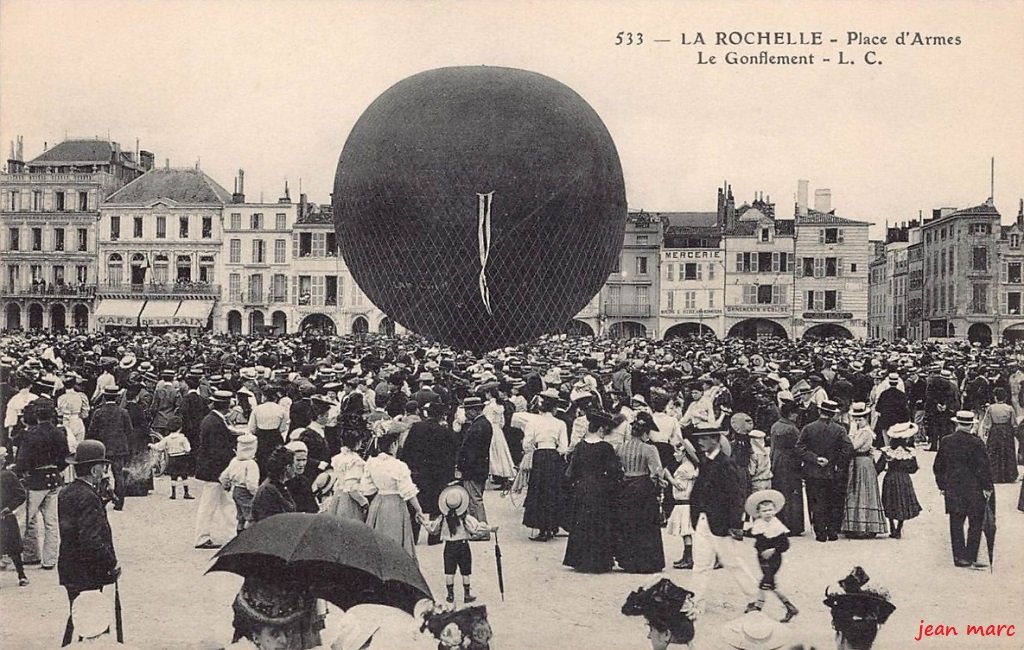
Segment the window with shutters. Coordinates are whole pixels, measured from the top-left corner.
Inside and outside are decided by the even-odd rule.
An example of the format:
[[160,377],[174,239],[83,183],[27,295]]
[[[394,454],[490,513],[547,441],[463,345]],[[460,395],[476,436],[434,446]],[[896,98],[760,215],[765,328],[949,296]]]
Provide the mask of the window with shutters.
[[325,257],[325,232],[316,232],[312,233],[313,237],[312,251],[311,255],[314,257]]
[[78,241],[77,250],[80,252],[84,252],[88,250],[88,229],[84,228],[78,228],[77,233],[78,237]]
[[231,230],[241,230],[241,213],[230,213],[229,226]]
[[991,234],[991,224],[984,222],[979,222],[971,224],[971,234],[976,235],[987,235]]
[[297,295],[298,295],[298,305],[310,305],[312,300],[312,276],[303,275],[298,278],[299,283]]
[[983,314],[988,313],[987,294],[988,286],[985,284],[974,284],[972,287],[972,309],[973,313]]
[[313,277],[312,290],[312,304],[316,306],[323,306],[325,297],[325,280],[324,276],[319,275]]
[[757,267],[760,272],[767,272],[773,268],[773,253],[768,252],[757,253]]
[[325,305],[330,306],[338,306],[337,276],[325,276]]
[[674,263],[667,263],[664,265],[665,271],[665,277],[666,281],[672,281],[674,272]]
[[156,216],[156,239],[166,239],[167,234],[166,223],[166,216]]
[[670,290],[666,292],[666,311],[669,313],[674,313],[674,291]]
[[263,213],[252,213],[250,216],[250,230],[263,230]]
[[636,297],[638,305],[649,305],[649,298],[648,287],[644,286],[640,286],[636,288]]
[[824,310],[825,306],[825,302],[824,297],[825,292],[821,291],[810,292],[814,295],[813,309],[816,311],[820,311]]
[[266,242],[261,239],[252,240],[252,264],[266,264]]
[[1021,292],[1009,292],[1005,294],[1006,298],[1006,302],[1003,312],[1012,315],[1021,315]]
[[338,276],[338,295],[339,305],[344,304],[345,296],[345,276],[341,275],[343,276]]
[[276,213],[275,216],[275,230],[287,230],[287,213]]
[[326,234],[325,244],[326,254],[329,257],[333,257],[337,256],[338,252],[336,233],[332,231],[328,231]]
[[684,291],[684,309],[696,309],[696,291]]
[[276,264],[281,264],[286,263],[286,248],[287,244],[285,239],[275,239],[274,262]]
[[973,248],[973,261],[972,270],[977,271],[981,271],[983,272],[988,270],[988,248],[984,246],[978,246]]
[[298,280],[297,276],[291,276],[291,300],[292,304],[297,304],[299,295],[298,284]]
[[806,291],[806,295],[805,308],[808,310],[815,310],[815,291]]
[[820,231],[819,240],[822,243],[828,244],[843,243],[844,237],[843,229],[839,228],[825,228]]
[[287,276],[283,274],[275,274],[273,277],[273,285],[272,289],[273,293],[272,298],[275,303],[287,302]]
[[815,258],[811,257],[802,257],[802,275],[805,277],[813,277],[815,273],[814,269],[815,267]]
[[240,274],[236,273],[231,273],[229,276],[229,301],[234,302],[241,302]]
[[1022,266],[1021,262],[1011,262],[1006,265],[1007,269],[1007,276],[1005,280],[1007,282],[1016,284],[1022,282]]
[[231,239],[229,246],[229,262],[235,264],[241,263],[241,239]]
[[684,266],[684,280],[697,280],[701,279],[701,273],[700,264],[694,263],[686,263]]
[[715,277],[715,262],[710,262],[707,267],[708,269],[708,279],[712,281]]
[[54,251],[65,251],[65,230],[62,228],[55,228],[54,233]]
[[755,285],[743,285],[743,304],[757,304],[758,287]]
[[256,304],[263,304],[263,278],[262,274],[253,274],[249,276],[249,300]]
[[189,239],[189,216],[179,216],[179,239]]
[[824,277],[825,271],[825,258],[814,258],[814,277],[819,278]]
[[708,290],[708,307],[713,309],[715,306],[715,290]]

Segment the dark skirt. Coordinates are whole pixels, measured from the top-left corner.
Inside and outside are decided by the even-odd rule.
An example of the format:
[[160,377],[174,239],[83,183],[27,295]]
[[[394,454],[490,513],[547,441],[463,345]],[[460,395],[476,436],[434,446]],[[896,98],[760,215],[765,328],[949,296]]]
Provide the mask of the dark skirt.
[[584,573],[601,573],[611,571],[614,564],[613,547],[612,509],[610,505],[610,486],[608,480],[600,477],[589,477],[576,482],[572,495],[572,517],[571,528],[564,557],[563,564]]
[[[673,446],[669,443],[665,442],[655,442],[654,445],[658,453],[663,468],[671,474],[677,469],[680,463],[676,461],[674,455],[675,451]],[[661,521],[668,521],[674,508],[675,502],[672,491],[672,486],[668,485],[663,489],[662,502],[662,517]]]
[[562,493],[562,484],[564,471],[564,463],[559,453],[553,449],[539,449],[534,452],[532,469],[530,470],[529,485],[524,504],[523,525],[543,531],[557,531],[562,521],[564,500]]
[[917,498],[911,476],[905,472],[889,470],[885,474],[882,484],[881,498],[886,517],[895,520],[908,520],[917,517],[922,510]]
[[172,479],[187,479],[191,468],[191,462],[189,453],[184,455],[172,456],[169,457],[164,474],[168,476]]
[[0,517],[0,555],[15,555],[20,554],[23,550],[23,541],[17,517],[13,512]]
[[772,488],[782,493],[785,498],[785,503],[782,509],[777,516],[793,535],[802,535],[805,530],[805,520],[803,490],[802,480],[796,471],[786,470],[774,474],[772,480]]
[[993,424],[989,431],[986,446],[990,463],[992,483],[1014,483],[1018,477],[1017,461],[1012,427],[1007,423]]
[[664,570],[664,550],[661,533],[659,505],[657,498],[658,489],[649,476],[625,478],[615,503],[617,528],[615,557],[621,569],[630,573],[655,573]]

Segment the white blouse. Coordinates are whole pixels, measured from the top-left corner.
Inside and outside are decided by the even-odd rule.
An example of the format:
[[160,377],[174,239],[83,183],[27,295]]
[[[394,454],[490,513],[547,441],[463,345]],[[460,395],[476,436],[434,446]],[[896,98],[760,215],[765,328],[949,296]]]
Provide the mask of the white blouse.
[[332,457],[331,462],[332,471],[336,480],[336,490],[346,493],[358,492],[365,468],[365,461],[357,454],[346,448],[342,448],[340,453]]
[[418,489],[411,479],[411,472],[405,463],[385,453],[380,454],[365,461],[364,469],[359,488],[363,495],[368,497],[374,494],[387,495],[398,495],[407,502],[418,494]]

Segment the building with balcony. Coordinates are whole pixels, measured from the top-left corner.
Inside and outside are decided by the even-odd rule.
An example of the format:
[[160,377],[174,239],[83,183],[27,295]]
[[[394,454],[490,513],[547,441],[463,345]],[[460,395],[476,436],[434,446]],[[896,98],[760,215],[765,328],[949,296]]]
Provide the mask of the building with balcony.
[[658,215],[641,211],[628,213],[623,246],[617,265],[599,294],[600,303],[597,334],[618,338],[653,337],[658,333],[659,266],[663,221]]
[[252,334],[267,332],[287,333],[291,321],[290,276],[293,253],[293,230],[298,208],[291,200],[287,184],[282,197],[275,203],[254,203],[245,201],[244,188],[244,172],[240,169],[231,203],[224,207],[223,226],[225,248],[220,256],[223,266],[220,276],[227,285],[214,316],[216,330]]
[[726,260],[727,277],[724,286],[724,322],[722,330],[726,336],[747,338],[769,336],[788,338],[794,329],[794,271],[796,267],[794,256],[794,220],[776,219],[774,203],[760,195],[751,203],[736,208],[731,187],[727,185],[719,190],[718,213],[724,232],[723,254]]
[[[910,284],[909,261],[911,235],[916,232],[919,222],[914,221],[894,227],[887,227],[884,246],[880,248],[880,254],[869,262],[869,292],[868,337],[890,340],[909,338],[910,326],[908,297]],[[920,257],[919,247],[914,251]]]
[[1000,262],[1000,310],[997,330],[1001,337],[1015,341],[1024,339],[1024,246],[1024,199],[1021,199],[1015,222],[1008,226],[1001,226],[998,246]]
[[49,149],[25,164],[21,138],[12,146],[6,169],[0,176],[0,250],[5,251],[0,261],[0,299],[4,329],[49,329],[60,332],[68,327],[87,330],[92,323],[93,301],[97,280],[96,251],[97,247],[96,224],[100,204],[113,192],[152,166],[152,153],[122,151],[117,143],[104,140],[67,140]]
[[331,206],[318,206],[307,202],[303,194],[300,199],[298,216],[291,234],[292,254],[290,269],[290,301],[293,312],[294,331],[313,329],[330,334],[363,334],[371,332],[394,334],[397,329],[394,321],[374,305],[359,288],[349,272],[339,249]]
[[973,342],[987,343],[993,339],[1000,327],[999,259],[1001,231],[1000,215],[990,197],[984,204],[960,210],[942,208],[934,210],[932,218],[925,220],[921,227],[924,276],[927,280],[924,287],[924,315],[926,335],[930,338],[966,338]]
[[869,265],[872,259],[872,247],[869,241],[869,223],[837,216],[831,206],[831,191],[826,189],[815,190],[815,209],[807,207],[808,182],[801,180],[798,184],[798,199],[796,207],[794,252],[796,265],[793,330],[793,337],[847,337],[864,338],[868,336]]
[[220,258],[223,246],[222,219],[224,207],[232,201],[231,194],[197,167],[181,169],[175,168],[152,169],[112,194],[100,207],[97,228],[98,279],[95,324],[99,327],[133,327],[156,328],[180,327],[209,329],[215,305],[221,297]]
[[724,301],[726,281],[726,271],[722,232],[718,224],[718,214],[713,212],[675,212],[660,214],[666,220],[660,261],[659,338],[669,339],[684,336],[712,334],[720,338],[724,336]]

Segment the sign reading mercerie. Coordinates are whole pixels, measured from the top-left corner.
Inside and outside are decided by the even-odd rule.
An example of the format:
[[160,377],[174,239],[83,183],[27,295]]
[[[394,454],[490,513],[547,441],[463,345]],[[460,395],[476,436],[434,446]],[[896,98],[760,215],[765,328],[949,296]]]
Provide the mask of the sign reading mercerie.
[[662,257],[663,261],[691,260],[713,260],[722,261],[722,251],[719,249],[669,249],[662,251]]

